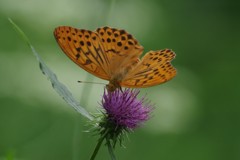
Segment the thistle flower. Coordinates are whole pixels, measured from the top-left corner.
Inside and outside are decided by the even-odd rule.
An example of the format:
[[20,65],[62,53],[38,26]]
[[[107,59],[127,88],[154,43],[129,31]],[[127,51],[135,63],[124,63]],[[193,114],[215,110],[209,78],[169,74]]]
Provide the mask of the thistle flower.
[[98,124],[97,131],[100,135],[99,140],[91,159],[94,159],[104,139],[108,147],[109,152],[112,158],[112,159],[116,159],[113,153],[113,149],[118,141],[120,142],[120,145],[122,145],[123,137],[124,134],[142,125],[146,121],[150,118],[150,114],[153,108],[148,101],[147,102],[144,96],[140,99],[136,99],[140,91],[136,90],[126,89],[122,91],[118,89],[113,92],[106,90],[105,89],[101,104],[103,108],[103,116]]
[[114,92],[105,91],[103,97],[102,101],[102,105],[106,112],[108,122],[109,121],[111,121],[111,123],[115,124],[116,127],[121,127],[125,129],[133,129],[137,127],[143,123],[145,121],[149,119],[149,114],[152,108],[149,104],[145,105],[145,99],[144,97],[139,100],[137,99],[137,95],[138,95],[140,91],[138,90],[134,90],[126,89],[122,92],[121,90],[117,90]]

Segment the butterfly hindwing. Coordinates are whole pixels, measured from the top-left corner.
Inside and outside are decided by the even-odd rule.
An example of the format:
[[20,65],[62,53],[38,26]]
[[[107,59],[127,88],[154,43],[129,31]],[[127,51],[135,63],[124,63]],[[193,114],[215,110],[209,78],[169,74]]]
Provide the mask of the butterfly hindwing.
[[173,78],[176,74],[176,69],[170,64],[171,60],[175,57],[175,53],[168,49],[164,49],[166,50],[155,51],[151,51],[147,53],[146,54],[140,61],[133,70],[129,72],[123,80],[121,84],[122,86],[129,87],[140,88],[144,87],[148,87],[160,84],[165,82]]

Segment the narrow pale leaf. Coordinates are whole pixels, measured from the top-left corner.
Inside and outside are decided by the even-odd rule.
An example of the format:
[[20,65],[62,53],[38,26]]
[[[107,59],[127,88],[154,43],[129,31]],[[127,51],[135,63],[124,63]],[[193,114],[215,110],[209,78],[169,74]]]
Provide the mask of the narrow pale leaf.
[[20,34],[23,39],[28,45],[31,48],[32,52],[35,56],[39,63],[40,68],[42,72],[50,81],[54,89],[66,102],[78,112],[87,118],[91,120],[93,120],[93,117],[81,106],[80,105],[78,101],[74,98],[72,94],[65,85],[58,81],[57,77],[44,62],[36,51],[23,31],[9,18],[10,23],[11,23],[16,31]]

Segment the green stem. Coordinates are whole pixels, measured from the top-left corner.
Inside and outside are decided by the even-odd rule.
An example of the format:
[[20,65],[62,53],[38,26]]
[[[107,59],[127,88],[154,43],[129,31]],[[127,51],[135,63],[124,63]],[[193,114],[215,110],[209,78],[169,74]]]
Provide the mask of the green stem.
[[76,116],[74,125],[73,136],[73,145],[72,143],[73,149],[72,156],[73,158],[71,159],[75,160],[79,160],[80,159],[79,156],[79,152],[80,148],[78,147],[82,146],[80,144],[81,140],[80,139],[80,135],[79,131],[80,132],[79,117],[80,116]]
[[97,144],[91,157],[90,160],[94,160],[100,148],[102,143],[106,136],[105,134],[104,136],[103,136],[99,139]]
[[108,138],[107,141],[108,150],[112,160],[116,160],[116,158],[113,151],[113,148]]

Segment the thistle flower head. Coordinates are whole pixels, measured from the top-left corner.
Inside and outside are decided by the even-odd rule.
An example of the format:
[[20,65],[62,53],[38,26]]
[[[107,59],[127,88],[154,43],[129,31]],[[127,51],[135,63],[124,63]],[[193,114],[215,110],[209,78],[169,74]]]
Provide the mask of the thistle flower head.
[[98,124],[95,131],[97,131],[100,136],[98,143],[92,155],[91,159],[94,159],[103,141],[106,140],[106,144],[108,147],[109,152],[113,160],[114,158],[113,150],[117,142],[119,141],[121,146],[124,136],[123,138],[123,134],[134,129],[150,118],[150,113],[153,108],[151,104],[145,100],[145,96],[140,99],[136,99],[140,91],[138,90],[125,89],[125,90],[116,89],[116,90],[112,92],[107,90],[104,90],[101,106],[102,106],[104,110],[102,115],[96,117],[94,124]]
[[125,129],[133,129],[137,127],[147,120],[149,119],[150,113],[152,109],[152,106],[148,103],[146,102],[145,97],[141,98],[142,99],[137,99],[137,95],[138,95],[140,91],[138,90],[125,89],[124,92],[118,89],[113,92],[108,92],[110,91],[105,90],[102,101],[102,105],[106,112],[106,116],[107,120],[112,122],[116,126],[121,127]]

